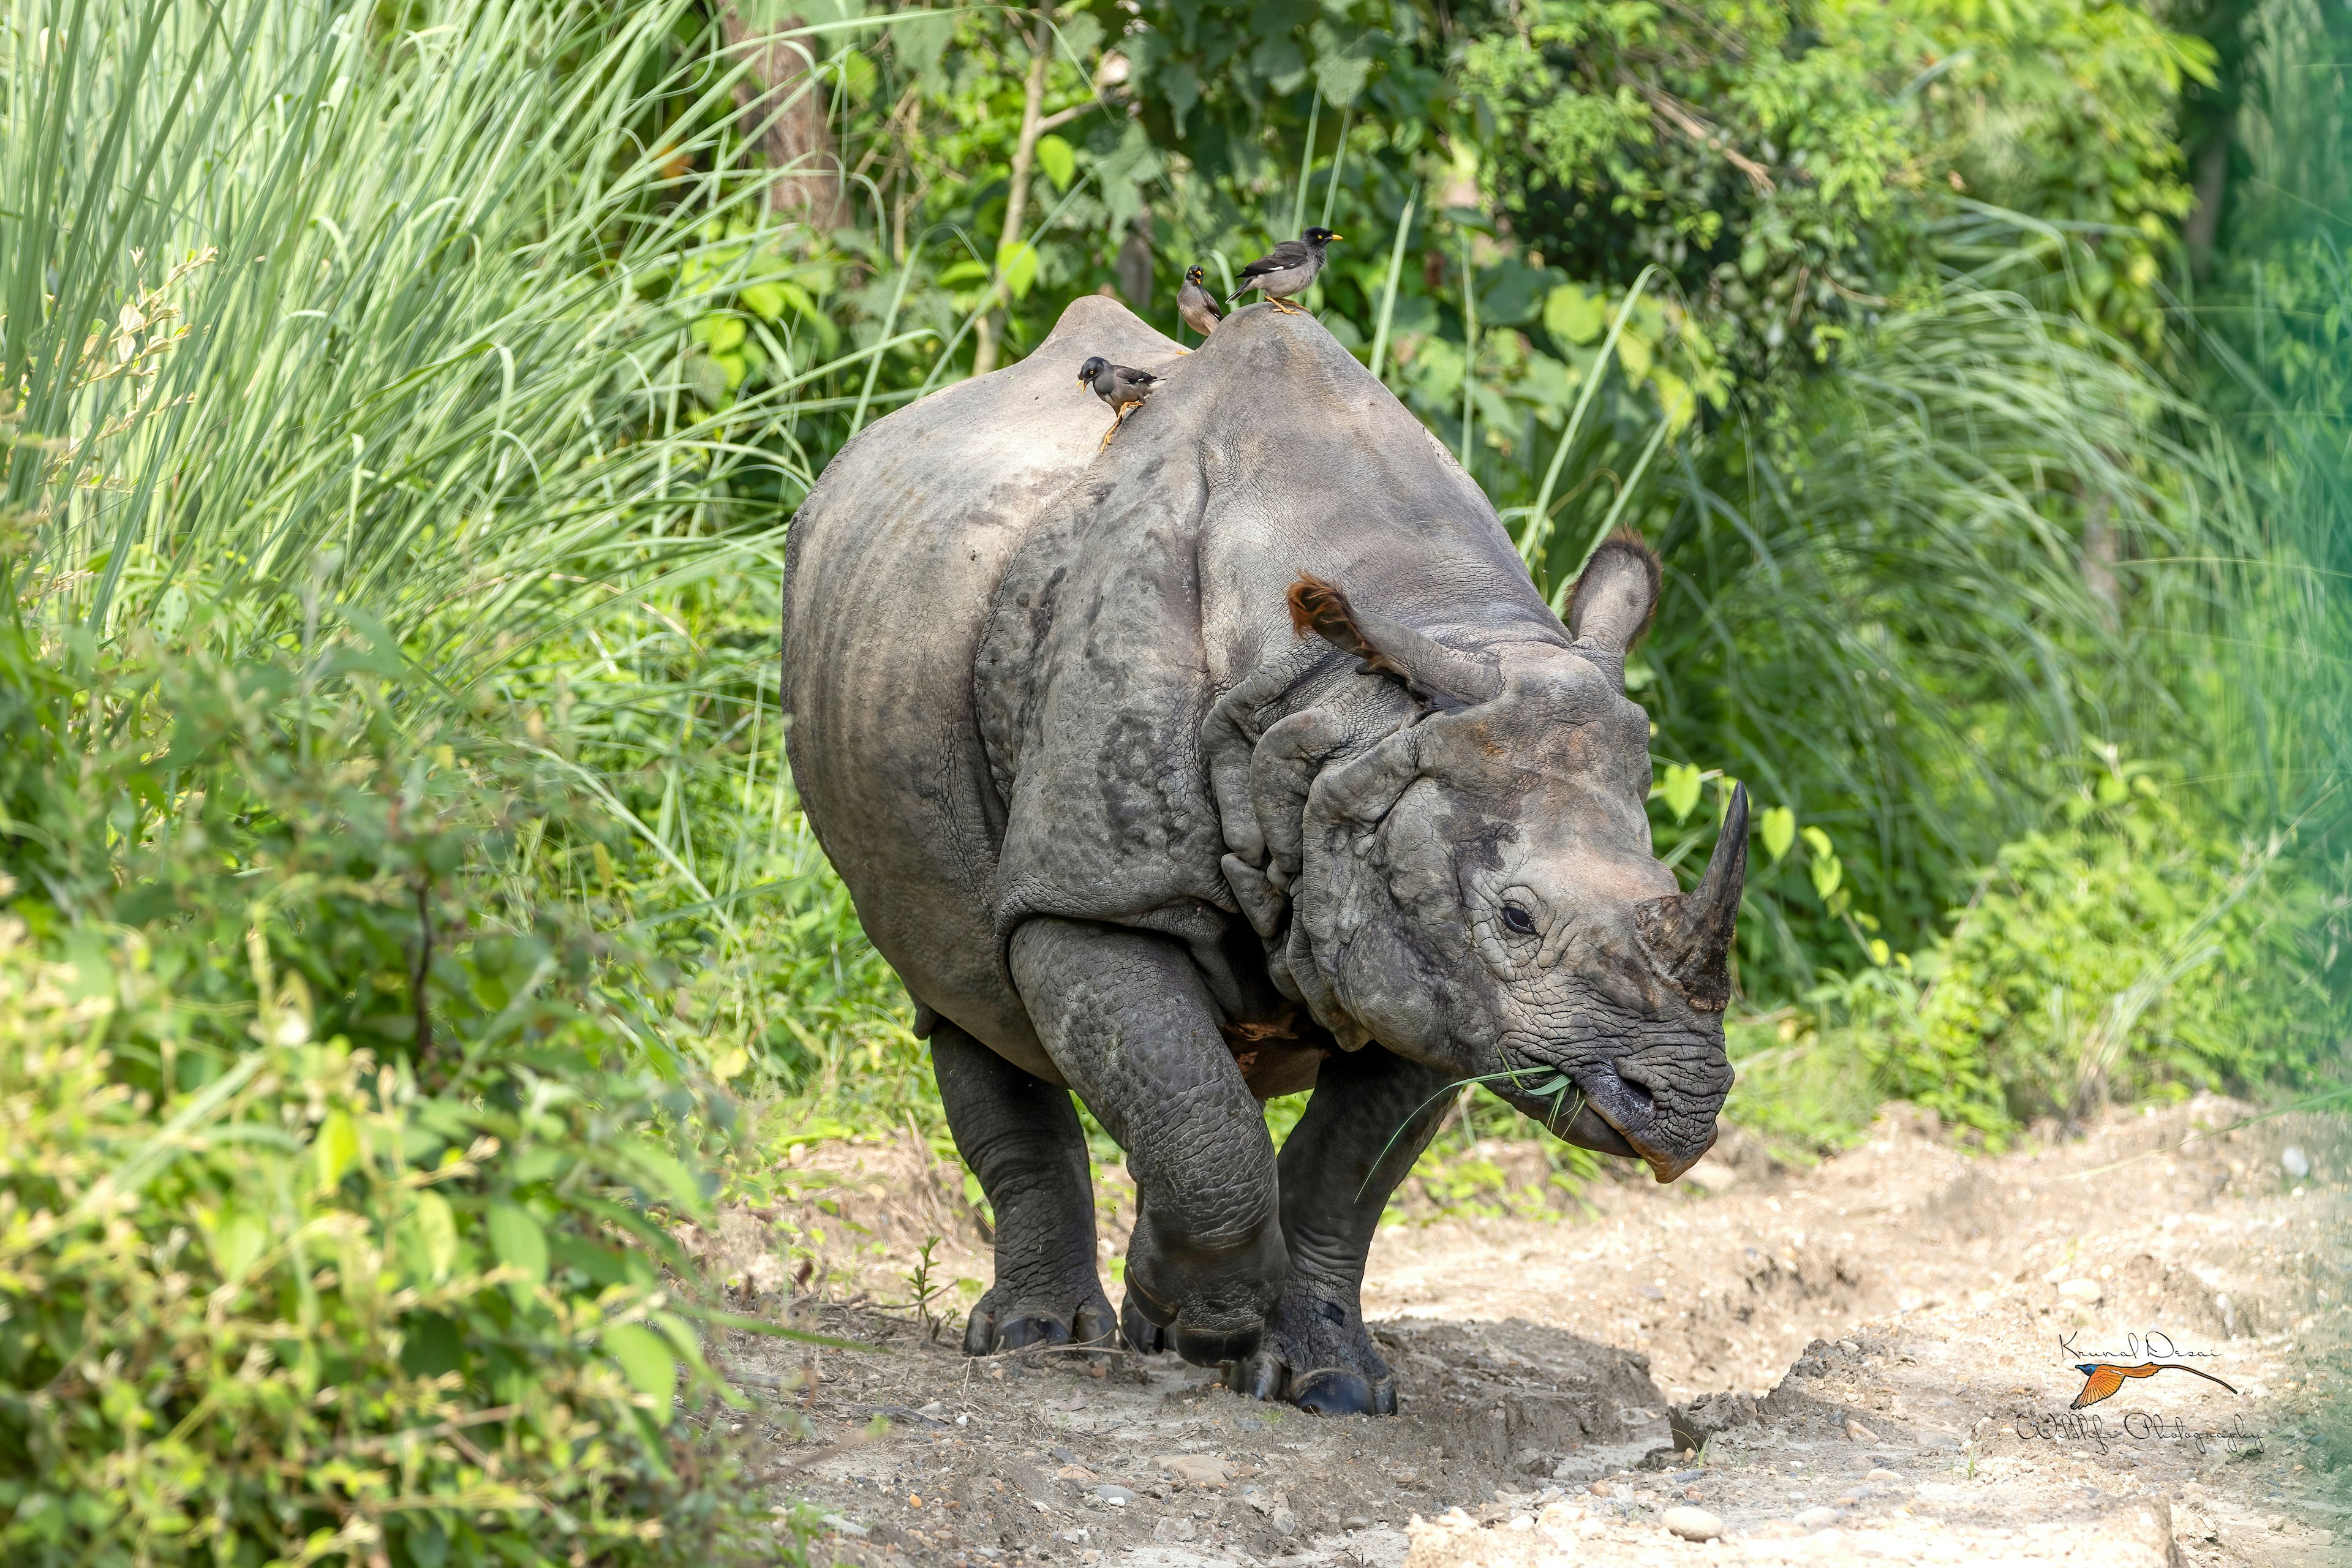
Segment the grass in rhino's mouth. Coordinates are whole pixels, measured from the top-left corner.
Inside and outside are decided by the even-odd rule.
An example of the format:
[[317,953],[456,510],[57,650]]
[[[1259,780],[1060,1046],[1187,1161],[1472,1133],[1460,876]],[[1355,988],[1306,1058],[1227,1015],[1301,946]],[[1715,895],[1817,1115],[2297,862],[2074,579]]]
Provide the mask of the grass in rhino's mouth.
[[[1558,1137],[1583,1109],[1585,1098],[1568,1075],[1558,1068],[1510,1068],[1497,1072],[1469,1077],[1449,1082],[1418,1106],[1398,1127],[1369,1170],[1355,1197],[1360,1203],[1399,1140],[1433,1106],[1464,1088],[1506,1082],[1520,1095],[1548,1106],[1540,1121],[1547,1131]],[[1571,1093],[1575,1096],[1573,1104],[1567,1103]]]

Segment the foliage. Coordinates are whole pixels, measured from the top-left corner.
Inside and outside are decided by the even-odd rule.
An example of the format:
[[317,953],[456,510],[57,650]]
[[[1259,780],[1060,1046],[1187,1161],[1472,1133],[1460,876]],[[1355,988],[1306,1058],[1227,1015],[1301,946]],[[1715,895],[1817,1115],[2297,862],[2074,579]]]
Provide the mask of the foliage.
[[2114,760],[2064,804],[2056,824],[2006,845],[1947,936],[1915,959],[1827,984],[1811,997],[1818,1017],[1789,1024],[1790,1038],[1814,1023],[1832,1039],[1807,1046],[1867,1069],[1874,1088],[1936,1110],[1952,1122],[1997,1136],[2036,1118],[2076,1118],[2106,1100],[2177,1097],[2202,1089],[2284,1088],[2316,1078],[2340,1049],[2324,981],[2327,955],[2312,940],[2320,924],[2317,885],[2296,875],[2281,841],[2248,846],[2210,837],[2147,767]]
[[615,953],[578,924],[518,910],[467,873],[499,858],[535,812],[562,808],[562,794],[473,756],[436,764],[387,723],[373,654],[343,646],[293,668],[37,649],[15,628],[0,631],[0,709],[12,739],[0,784],[0,877],[16,892],[0,939],[0,1544],[11,1563],[295,1563],[379,1553],[394,1565],[772,1560],[778,1536],[719,1455],[668,1435],[674,1392],[709,1382],[686,1298],[664,1276],[660,1209],[699,1213],[704,1196],[682,1153],[647,1128],[681,1114],[723,1126],[728,1108],[646,1075]]

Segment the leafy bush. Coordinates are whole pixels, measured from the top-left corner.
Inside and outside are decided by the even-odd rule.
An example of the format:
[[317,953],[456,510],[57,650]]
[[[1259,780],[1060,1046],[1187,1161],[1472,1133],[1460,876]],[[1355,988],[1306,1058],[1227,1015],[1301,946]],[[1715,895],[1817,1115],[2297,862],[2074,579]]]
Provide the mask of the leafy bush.
[[341,644],[293,668],[42,650],[0,627],[0,723],[12,738],[0,771],[0,1555],[11,1563],[311,1562],[329,1555],[419,1568],[477,1564],[711,1563],[776,1555],[777,1530],[729,1465],[669,1433],[674,1394],[708,1379],[688,1301],[666,1277],[661,1211],[698,1212],[702,1184],[658,1126],[683,1116],[723,1130],[729,1107],[646,1075],[625,998],[647,985],[623,951],[479,889],[470,868],[495,863],[532,814],[564,808],[565,795],[482,752],[400,731],[368,650]]
[[[2249,846],[2217,837],[2143,767],[2116,763],[2065,804],[2060,823],[2006,846],[1948,932],[1919,955],[1830,982],[1811,996],[1815,1016],[1781,1024],[1793,1052],[1757,1061],[1785,1075],[1750,1088],[1758,1121],[1788,1132],[1796,1120],[1769,1101],[1819,1091],[1819,1079],[1789,1075],[1792,1058],[1809,1058],[1815,1072],[1861,1069],[1875,1091],[1911,1100],[1957,1123],[1997,1136],[2037,1117],[2074,1118],[2110,1098],[2175,1097],[2205,1088],[2252,1092],[2312,1081],[2339,1058],[2338,1026],[2325,982],[2324,906],[2317,884],[2287,859],[2282,841]],[[1867,1106],[1848,1105],[1824,1121],[1831,1136]]]

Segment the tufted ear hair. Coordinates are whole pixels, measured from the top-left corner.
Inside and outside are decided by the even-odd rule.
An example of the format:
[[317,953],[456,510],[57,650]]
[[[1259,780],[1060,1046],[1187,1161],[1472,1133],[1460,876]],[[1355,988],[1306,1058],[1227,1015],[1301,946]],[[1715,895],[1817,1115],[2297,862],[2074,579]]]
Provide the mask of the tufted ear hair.
[[1359,658],[1360,672],[1383,674],[1396,679],[1423,702],[1440,709],[1458,709],[1491,700],[1503,689],[1499,674],[1479,660],[1451,649],[1400,622],[1358,610],[1340,586],[1303,572],[1287,593],[1293,629],[1302,637],[1311,631],[1332,646]]
[[1660,595],[1662,574],[1658,558],[1636,534],[1622,531],[1602,542],[1589,560],[1571,594],[1566,620],[1571,637],[1580,644],[1589,640],[1602,656],[1620,660],[1649,626]]

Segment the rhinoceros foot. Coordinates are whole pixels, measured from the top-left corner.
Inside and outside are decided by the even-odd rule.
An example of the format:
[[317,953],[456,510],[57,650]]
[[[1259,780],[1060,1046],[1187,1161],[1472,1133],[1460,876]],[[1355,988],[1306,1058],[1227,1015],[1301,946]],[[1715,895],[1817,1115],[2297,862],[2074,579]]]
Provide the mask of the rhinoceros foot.
[[1296,1271],[1271,1317],[1260,1348],[1239,1363],[1231,1377],[1237,1391],[1264,1401],[1283,1400],[1321,1415],[1394,1415],[1397,1408],[1397,1381],[1365,1330],[1354,1285],[1335,1279],[1317,1279],[1308,1270]]
[[991,1290],[975,1305],[967,1321],[963,1347],[968,1355],[984,1355],[1015,1352],[1036,1347],[1071,1344],[1113,1346],[1117,1340],[1117,1321],[1099,1286],[1089,1280],[1092,1299],[1066,1310],[1031,1301],[1019,1303],[1008,1293],[1000,1304],[1001,1287]]

